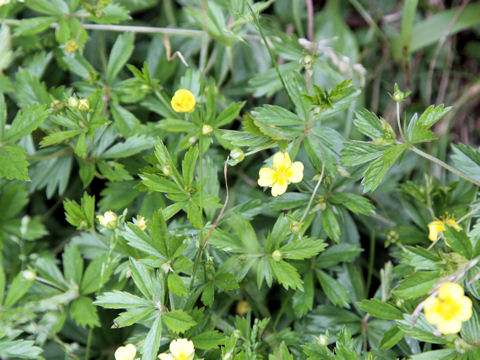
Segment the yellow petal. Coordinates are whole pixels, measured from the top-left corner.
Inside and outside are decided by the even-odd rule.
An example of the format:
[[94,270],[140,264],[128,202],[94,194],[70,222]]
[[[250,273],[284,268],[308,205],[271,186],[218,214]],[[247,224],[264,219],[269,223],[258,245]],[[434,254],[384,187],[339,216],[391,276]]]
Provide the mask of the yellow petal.
[[161,360],[173,360],[173,358],[170,354],[164,353],[161,354],[157,357]]
[[273,185],[275,181],[274,176],[275,176],[275,172],[273,169],[269,168],[261,168],[259,172],[259,177],[258,182],[259,186],[271,186]]
[[441,299],[445,299],[449,297],[453,300],[462,298],[464,294],[463,288],[459,285],[455,283],[451,282],[446,282],[440,286],[438,293],[438,297]]
[[194,347],[193,342],[186,339],[179,339],[171,341],[170,346],[169,346],[172,357],[176,360],[189,360],[193,359],[195,350]]
[[438,324],[437,327],[440,332],[444,334],[454,334],[458,333],[461,329],[461,322],[459,321],[454,320],[450,320],[448,321],[444,321]]
[[450,227],[454,227],[455,230],[460,231],[462,229],[460,225],[458,224],[454,224],[456,223],[456,219],[454,218],[450,218],[446,220],[446,222]]
[[460,308],[455,317],[455,319],[461,321],[465,321],[469,320],[472,315],[472,303],[471,299],[465,296],[464,296],[458,300],[458,305],[460,305]]
[[136,354],[136,349],[134,345],[133,344],[129,344],[123,347],[120,347],[116,350],[114,355],[116,360],[133,360]]
[[277,170],[281,168],[285,169],[289,167],[291,165],[291,161],[288,153],[277,152],[274,156],[273,159],[273,167],[276,171]]
[[429,232],[429,241],[430,239],[433,243],[434,242],[438,240],[438,233],[445,230],[445,228],[444,223],[438,220],[436,220],[428,224]]
[[290,165],[289,171],[293,174],[292,175],[288,177],[289,182],[293,183],[297,183],[303,180],[303,173],[304,167],[303,163],[299,161],[297,161]]
[[282,195],[287,190],[288,184],[287,182],[279,183],[280,182],[275,182],[272,187],[271,194],[275,197],[279,195]]
[[433,324],[437,324],[443,321],[444,319],[443,315],[441,312],[440,304],[440,300],[438,298],[434,297],[429,297],[426,301],[424,307],[424,311],[426,319],[429,323]]

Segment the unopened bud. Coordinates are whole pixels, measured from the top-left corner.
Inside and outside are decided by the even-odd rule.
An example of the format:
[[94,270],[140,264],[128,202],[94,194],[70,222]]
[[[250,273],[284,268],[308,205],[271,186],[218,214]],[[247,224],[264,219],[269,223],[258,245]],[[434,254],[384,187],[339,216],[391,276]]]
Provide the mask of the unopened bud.
[[73,96],[71,96],[68,100],[68,105],[70,108],[77,109],[79,105],[79,102],[77,98]]
[[88,111],[90,108],[89,100],[87,99],[80,99],[79,101],[78,108],[79,110],[84,111]]
[[170,165],[168,165],[164,164],[163,166],[162,164],[162,170],[164,175],[166,176],[170,176],[171,174],[171,169]]
[[300,234],[302,228],[303,222],[293,221],[290,225],[290,229],[292,233],[296,234]]
[[272,259],[277,262],[281,261],[282,259],[282,254],[279,250],[275,250],[272,254]]
[[211,125],[205,124],[204,126],[203,124],[202,130],[202,134],[205,136],[210,136],[213,132],[213,127]]
[[319,345],[326,346],[328,345],[329,337],[327,336],[328,335],[322,334],[318,336],[317,342]]
[[245,155],[243,151],[239,148],[237,147],[233,149],[232,149],[230,153],[230,157],[235,163],[236,164],[243,161],[245,157]]
[[74,52],[79,49],[79,44],[74,40],[68,40],[65,46],[65,51],[70,54]]
[[26,280],[31,281],[35,280],[36,276],[36,273],[30,270],[24,270],[22,273],[23,278]]
[[315,59],[310,55],[305,55],[300,61],[300,62],[305,68],[305,69],[309,70],[312,68]]
[[410,94],[412,92],[404,92],[399,89],[398,84],[395,84],[394,88],[394,92],[391,96],[392,99],[397,102],[401,102],[405,100]]

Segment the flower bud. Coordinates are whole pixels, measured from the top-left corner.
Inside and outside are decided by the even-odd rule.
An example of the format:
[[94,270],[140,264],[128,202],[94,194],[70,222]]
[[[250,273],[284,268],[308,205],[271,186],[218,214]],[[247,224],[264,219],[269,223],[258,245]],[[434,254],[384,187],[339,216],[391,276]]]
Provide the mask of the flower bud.
[[398,84],[395,84],[394,88],[394,92],[393,95],[390,95],[393,100],[397,102],[401,102],[405,100],[410,94],[412,92],[404,92],[399,89]]
[[242,300],[237,303],[237,305],[236,310],[239,315],[243,315],[245,314],[251,309],[249,304],[247,301],[243,300]]
[[79,44],[74,40],[68,40],[65,46],[65,51],[69,54],[70,54],[74,52],[79,49]]
[[311,55],[307,54],[300,60],[300,63],[306,68],[304,69],[310,70],[313,66],[315,59]]
[[102,226],[106,227],[108,229],[113,230],[116,228],[117,220],[117,216],[114,212],[110,211],[108,211],[103,214],[105,215],[98,215],[97,218]]
[[22,273],[23,278],[26,280],[31,281],[35,280],[36,276],[36,273],[30,270],[24,270]]
[[205,136],[210,136],[213,132],[213,127],[211,125],[205,124],[204,124],[202,128],[202,134]]
[[240,148],[236,147],[230,151],[230,157],[235,163],[236,164],[243,161],[245,157],[245,155],[244,153]]
[[326,346],[328,345],[329,338],[328,336],[324,334],[320,334],[318,337],[317,342],[319,345]]
[[282,259],[282,254],[279,250],[275,250],[272,254],[272,259],[277,262],[281,261]]
[[73,96],[71,96],[68,100],[68,106],[73,109],[77,109],[79,105],[79,102],[77,98]]
[[297,234],[297,235],[300,234],[303,224],[303,222],[293,221],[290,225],[290,229],[292,233]]
[[161,166],[163,174],[166,176],[170,176],[171,174],[171,166],[166,164],[164,164]]
[[87,99],[80,99],[79,101],[78,108],[79,110],[84,111],[88,111],[90,108],[89,100]]

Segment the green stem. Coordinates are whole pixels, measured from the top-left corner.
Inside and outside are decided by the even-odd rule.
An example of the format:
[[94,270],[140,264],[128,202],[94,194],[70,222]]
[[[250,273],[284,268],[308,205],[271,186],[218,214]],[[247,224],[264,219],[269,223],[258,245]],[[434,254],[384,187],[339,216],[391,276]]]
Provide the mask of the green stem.
[[87,340],[87,344],[85,356],[85,360],[89,360],[90,356],[90,352],[91,344],[93,330],[92,326],[91,328],[90,326]]
[[325,162],[323,158],[323,152],[321,152],[322,160],[322,167],[320,176],[310,198],[307,206],[299,222],[302,223],[304,220],[312,204],[314,198],[323,179],[325,167]]
[[480,186],[480,182],[476,180],[456,169],[439,159],[427,153],[426,153],[412,145],[409,149],[421,156],[441,166],[447,170],[464,179],[476,185],[476,186]]
[[375,253],[375,236],[374,232],[372,232],[370,238],[369,262],[367,278],[366,290],[366,294],[368,294],[370,289],[373,272],[374,267]]
[[403,128],[401,124],[400,109],[400,102],[397,101],[396,104],[397,120],[397,124],[399,132],[402,138],[403,140],[404,138]]
[[457,220],[453,226],[460,224],[461,222],[469,217],[479,210],[480,210],[480,205],[478,205],[465,215],[463,216],[458,220]]
[[282,84],[292,105],[296,105],[295,104],[291,98],[287,88],[286,83],[280,71],[274,54],[270,47],[261,27],[257,17],[255,13],[248,2],[246,2],[251,14],[255,24],[268,51],[273,64]]

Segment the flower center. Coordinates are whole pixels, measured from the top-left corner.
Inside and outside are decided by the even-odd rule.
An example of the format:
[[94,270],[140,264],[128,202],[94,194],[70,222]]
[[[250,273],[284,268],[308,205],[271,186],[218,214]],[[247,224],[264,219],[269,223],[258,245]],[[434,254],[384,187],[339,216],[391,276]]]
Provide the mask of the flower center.
[[293,175],[291,170],[285,166],[283,165],[282,165],[275,169],[275,173],[273,176],[274,181],[278,183],[279,185],[283,185],[284,183],[288,183],[288,178],[289,178]]
[[450,297],[446,297],[446,298],[441,300],[440,311],[438,312],[440,312],[446,321],[450,320],[455,317],[458,312],[460,309],[460,305]]
[[188,358],[186,354],[182,353],[179,355],[179,360],[186,360]]

